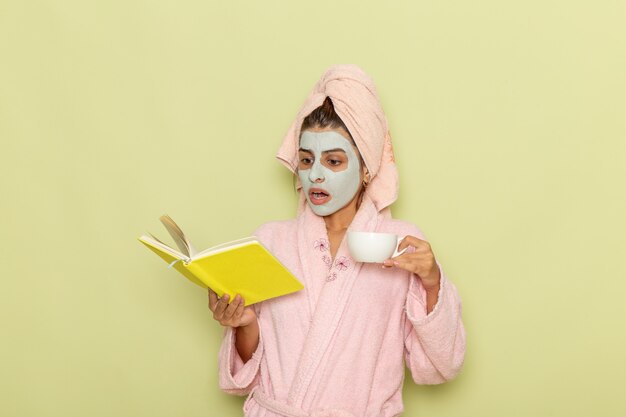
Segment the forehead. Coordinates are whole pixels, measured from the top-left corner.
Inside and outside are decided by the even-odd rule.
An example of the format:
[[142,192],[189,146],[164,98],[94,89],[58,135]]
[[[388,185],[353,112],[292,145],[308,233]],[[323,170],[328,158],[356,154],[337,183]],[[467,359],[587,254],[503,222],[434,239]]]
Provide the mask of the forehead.
[[300,148],[306,150],[322,152],[326,150],[337,149],[342,149],[347,153],[353,150],[353,146],[344,136],[337,132],[332,130],[324,131],[311,131],[307,130],[302,133],[300,140]]

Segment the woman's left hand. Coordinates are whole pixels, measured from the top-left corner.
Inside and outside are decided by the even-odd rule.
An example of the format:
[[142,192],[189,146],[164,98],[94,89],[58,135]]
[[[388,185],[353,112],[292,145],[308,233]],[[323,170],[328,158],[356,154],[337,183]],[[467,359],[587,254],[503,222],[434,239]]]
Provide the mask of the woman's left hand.
[[440,283],[440,272],[430,245],[427,241],[418,238],[413,236],[406,236],[400,243],[398,247],[398,252],[410,246],[415,247],[415,251],[410,253],[408,251],[394,258],[383,261],[383,267],[399,267],[415,274],[420,278],[423,286],[426,291],[437,291]]

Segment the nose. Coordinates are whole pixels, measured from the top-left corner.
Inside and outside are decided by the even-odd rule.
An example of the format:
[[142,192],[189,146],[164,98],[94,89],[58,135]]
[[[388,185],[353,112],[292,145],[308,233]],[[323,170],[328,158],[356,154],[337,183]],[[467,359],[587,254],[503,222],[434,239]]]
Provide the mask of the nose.
[[316,183],[320,183],[324,181],[325,179],[323,171],[323,169],[320,164],[316,161],[311,168],[309,175],[309,178],[310,182]]

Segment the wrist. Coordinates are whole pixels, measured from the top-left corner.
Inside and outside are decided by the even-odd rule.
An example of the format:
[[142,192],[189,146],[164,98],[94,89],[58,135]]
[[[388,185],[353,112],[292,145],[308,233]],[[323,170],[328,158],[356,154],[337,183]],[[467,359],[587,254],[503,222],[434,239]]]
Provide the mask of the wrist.
[[441,278],[439,268],[433,273],[424,279],[421,279],[422,285],[428,294],[437,295],[440,289]]
[[436,284],[428,286],[424,286],[424,288],[427,294],[435,296],[438,295],[440,288],[440,284],[438,281]]
[[255,318],[254,322],[256,325],[252,324],[241,326],[235,328],[235,346],[238,353],[244,364],[245,363],[252,358],[254,353],[258,347],[260,339],[260,332]]
[[239,332],[248,334],[256,332],[258,329],[258,324],[256,319],[253,320],[253,321],[247,324],[236,327],[236,330]]

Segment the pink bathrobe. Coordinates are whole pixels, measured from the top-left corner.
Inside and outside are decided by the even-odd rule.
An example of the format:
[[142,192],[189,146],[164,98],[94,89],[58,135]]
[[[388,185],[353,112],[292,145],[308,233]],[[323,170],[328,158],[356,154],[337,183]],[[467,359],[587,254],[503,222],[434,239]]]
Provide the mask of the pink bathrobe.
[[[461,318],[461,304],[456,289],[441,270],[441,287],[437,304],[429,315],[426,311],[426,295],[418,276],[398,268],[382,269],[381,265],[356,262],[350,257],[345,237],[332,260],[324,219],[314,214],[300,194],[299,217],[290,221],[268,223],[260,227],[254,235],[305,285],[302,291],[254,305],[260,329],[260,342],[251,359],[244,364],[235,349],[235,329],[226,328],[219,356],[219,386],[230,394],[249,395],[244,405],[245,416],[349,417],[358,416],[396,416],[402,412],[402,389],[405,364],[418,384],[439,384],[454,378],[462,366],[465,350],[465,333]],[[291,169],[295,169],[290,153],[296,150],[302,118],[328,95],[332,98],[337,112],[347,125],[374,179],[365,194],[361,205],[348,230],[385,232],[424,238],[417,226],[391,218],[387,205],[396,199],[397,177],[385,117],[378,117],[383,133],[369,139],[369,150],[363,144],[364,137],[351,123],[340,102],[349,107],[351,98],[360,106],[367,100],[379,102],[370,79],[355,66],[338,66],[330,69],[316,86],[285,140],[278,157]],[[339,93],[328,86],[328,79],[343,88]],[[351,78],[343,82],[346,73]],[[375,112],[383,111],[372,105]]]

